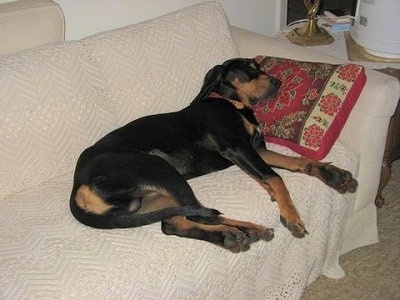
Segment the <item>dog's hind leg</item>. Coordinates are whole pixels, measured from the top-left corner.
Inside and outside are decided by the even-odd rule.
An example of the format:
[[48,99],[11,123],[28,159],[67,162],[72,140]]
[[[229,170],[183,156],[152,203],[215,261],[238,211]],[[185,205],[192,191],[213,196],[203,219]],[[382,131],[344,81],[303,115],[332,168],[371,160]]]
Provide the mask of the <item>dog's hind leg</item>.
[[[249,250],[250,244],[260,240],[271,240],[273,237],[273,230],[268,228],[250,223],[227,219],[217,215],[194,213],[191,215],[179,215],[166,219],[162,221],[162,231],[168,235],[176,235],[182,237],[204,240],[220,246],[233,252],[239,252]],[[187,206],[196,208],[200,211],[202,210],[211,210],[201,206],[190,187],[186,181],[179,184],[175,181],[175,185],[162,190],[149,192],[142,200],[141,207],[136,211],[135,215],[147,214],[164,209],[165,210],[172,208],[179,209]],[[198,222],[201,220],[208,220],[205,222]]]
[[114,153],[107,153],[98,156],[88,162],[84,160],[75,176],[74,185],[70,201],[71,213],[82,223],[97,228],[124,228],[141,226],[168,219],[174,216],[216,216],[221,213],[213,209],[203,207],[197,200],[188,183],[170,164],[158,157],[139,152],[126,154]]
[[[217,215],[207,215],[194,214],[185,216],[181,215],[170,218],[162,221],[162,231],[168,235],[176,235],[182,237],[204,240],[220,246],[233,252],[239,252],[249,250],[250,244],[260,240],[271,240],[273,237],[273,230],[265,227],[247,222],[243,222],[224,218]],[[141,207],[135,214],[149,213],[164,208],[186,206],[203,208],[186,181],[181,181],[176,178],[173,185],[170,185],[166,182],[163,183],[164,190],[150,193],[143,198]]]
[[273,228],[270,228],[249,222],[226,218],[221,216],[211,217],[203,217],[195,216],[193,217],[188,217],[187,219],[198,223],[210,225],[224,225],[236,228],[245,233],[250,239],[252,243],[261,240],[270,241],[274,236],[274,232]]
[[249,250],[250,244],[256,241],[254,237],[251,237],[243,231],[236,227],[222,224],[212,225],[199,223],[188,219],[182,216],[178,216],[162,221],[162,231],[168,235],[175,235],[183,237],[197,239],[207,241],[231,251],[235,253]]

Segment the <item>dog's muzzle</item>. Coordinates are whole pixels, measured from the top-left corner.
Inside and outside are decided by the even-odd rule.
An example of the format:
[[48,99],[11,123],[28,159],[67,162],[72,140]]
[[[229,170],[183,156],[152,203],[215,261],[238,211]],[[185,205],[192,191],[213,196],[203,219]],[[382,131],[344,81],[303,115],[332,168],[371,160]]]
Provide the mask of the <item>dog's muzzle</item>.
[[277,96],[279,89],[281,85],[281,81],[275,78],[271,77],[270,80],[270,87],[267,98],[275,98]]
[[262,103],[269,100],[274,98],[277,96],[279,89],[281,85],[281,81],[275,78],[271,77],[269,77],[270,84],[268,89],[261,97],[257,98],[251,98],[249,102],[251,106],[254,106],[260,103]]

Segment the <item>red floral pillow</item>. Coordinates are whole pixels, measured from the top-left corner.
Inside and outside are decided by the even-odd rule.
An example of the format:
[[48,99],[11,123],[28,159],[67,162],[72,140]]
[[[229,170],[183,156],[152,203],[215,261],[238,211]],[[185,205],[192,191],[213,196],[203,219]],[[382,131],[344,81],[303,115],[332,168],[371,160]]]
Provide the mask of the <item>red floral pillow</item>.
[[282,58],[262,56],[256,56],[256,60],[267,74],[281,80],[281,87],[276,97],[258,105],[254,109],[255,116],[260,124],[266,141],[282,145],[291,149],[302,155],[319,160],[325,157],[338,137],[354,105],[357,100],[366,81],[364,67],[354,64],[334,65],[328,64],[297,61]]

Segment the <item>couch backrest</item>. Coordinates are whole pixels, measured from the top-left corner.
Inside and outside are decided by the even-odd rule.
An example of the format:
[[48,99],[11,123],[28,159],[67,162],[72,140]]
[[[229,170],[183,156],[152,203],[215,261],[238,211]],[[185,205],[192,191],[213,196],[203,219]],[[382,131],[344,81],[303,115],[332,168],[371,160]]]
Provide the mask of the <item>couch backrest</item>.
[[0,58],[0,194],[8,194],[43,182],[60,175],[72,172],[80,152],[109,131],[143,115],[180,109],[189,103],[199,90],[206,71],[214,65],[237,55],[226,17],[220,5],[210,1],[156,19],[110,32],[103,33],[75,42],[66,42]]
[[214,2],[207,2],[150,21],[127,27],[115,31],[98,34],[83,41],[102,71],[103,79],[111,94],[110,103],[116,111],[120,125],[146,114],[177,110],[187,105],[199,90],[205,74],[211,67],[237,55],[230,31],[228,22],[220,5]]

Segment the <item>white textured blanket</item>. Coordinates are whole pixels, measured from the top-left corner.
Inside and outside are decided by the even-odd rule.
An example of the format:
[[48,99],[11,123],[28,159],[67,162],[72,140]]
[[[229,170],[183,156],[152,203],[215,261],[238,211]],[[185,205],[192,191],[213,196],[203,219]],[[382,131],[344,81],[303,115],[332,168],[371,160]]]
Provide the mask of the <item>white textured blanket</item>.
[[[191,184],[201,202],[222,211],[226,216],[251,221],[275,228],[275,238],[270,242],[258,242],[247,253],[233,254],[206,242],[162,235],[159,223],[136,229],[103,231],[86,227],[75,220],[69,212],[69,195],[72,183],[72,170],[81,151],[110,130],[142,115],[175,110],[186,106],[198,91],[205,73],[212,66],[238,55],[222,8],[217,3],[207,3],[154,20],[85,39],[42,48],[0,59],[0,299],[256,299],[298,299],[304,288],[322,273],[331,277],[343,276],[338,260],[343,230],[350,201],[315,179],[299,174],[281,172],[310,234],[301,240],[295,238],[280,224],[278,209],[258,184],[236,167],[191,180]],[[355,153],[337,143],[326,159],[354,173],[357,169]],[[288,149],[278,148],[285,153],[291,153]]]
[[[205,205],[219,209],[228,216],[252,221],[275,228],[275,238],[269,242],[258,242],[246,253],[234,254],[206,242],[162,235],[159,223],[135,229],[109,230],[98,230],[86,227],[74,220],[69,211],[68,200],[73,174],[65,175],[25,191],[7,196],[0,203],[0,299],[215,299],[298,299],[304,288],[322,273],[330,277],[341,277],[343,273],[338,263],[341,236],[349,203],[344,197],[313,178],[290,172],[281,172],[310,234],[305,239],[296,239],[280,224],[278,209],[258,184],[236,167],[191,180],[191,184],[199,198]],[[347,169],[356,170],[349,161],[355,161],[352,152],[338,144],[326,159],[347,162]]]

